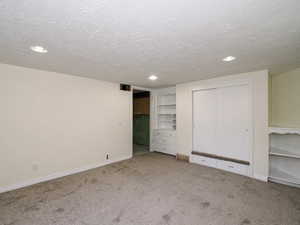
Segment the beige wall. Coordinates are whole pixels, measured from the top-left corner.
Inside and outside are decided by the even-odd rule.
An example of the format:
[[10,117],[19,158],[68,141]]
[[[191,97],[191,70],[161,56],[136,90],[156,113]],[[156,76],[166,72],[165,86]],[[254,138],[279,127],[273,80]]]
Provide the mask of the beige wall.
[[300,68],[297,69],[289,72],[274,76],[271,76],[271,126],[290,127],[295,127],[300,128]]
[[268,175],[268,70],[260,71],[235,75],[212,79],[176,85],[176,99],[177,121],[177,152],[183,154],[189,155],[192,150],[192,89],[210,86],[210,85],[223,84],[241,81],[249,81],[252,85],[253,123],[253,165],[253,177],[263,180],[266,180]]
[[[132,99],[131,92],[120,91],[118,84],[73,76],[0,64],[0,145],[0,192],[9,189],[36,182],[45,178],[51,178],[72,172],[82,170],[110,162],[131,157],[132,151],[132,137],[131,133],[132,119]],[[109,154],[109,160],[106,160],[106,154]]]

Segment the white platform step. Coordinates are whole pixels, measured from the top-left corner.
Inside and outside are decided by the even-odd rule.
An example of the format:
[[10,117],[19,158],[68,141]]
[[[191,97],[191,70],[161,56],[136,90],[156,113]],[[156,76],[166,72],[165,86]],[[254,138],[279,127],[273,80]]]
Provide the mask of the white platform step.
[[202,165],[219,169],[234,173],[246,176],[250,176],[250,167],[251,166],[238,163],[226,161],[198,155],[192,154],[190,156],[190,162]]

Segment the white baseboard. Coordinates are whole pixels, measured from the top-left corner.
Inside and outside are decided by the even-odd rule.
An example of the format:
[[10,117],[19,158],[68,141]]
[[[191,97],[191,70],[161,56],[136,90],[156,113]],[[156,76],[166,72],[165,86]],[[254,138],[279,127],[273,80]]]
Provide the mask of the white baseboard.
[[0,193],[2,193],[10,191],[29,186],[39,183],[55,179],[74,174],[104,166],[109,164],[125,160],[132,158],[132,155],[124,157],[122,157],[115,160],[108,160],[108,161],[92,165],[82,167],[62,172],[59,172],[45,176],[46,177],[35,178],[24,182],[11,185],[4,187],[0,187]]
[[253,177],[254,179],[259,180],[264,182],[268,182],[268,177],[256,174],[254,174]]

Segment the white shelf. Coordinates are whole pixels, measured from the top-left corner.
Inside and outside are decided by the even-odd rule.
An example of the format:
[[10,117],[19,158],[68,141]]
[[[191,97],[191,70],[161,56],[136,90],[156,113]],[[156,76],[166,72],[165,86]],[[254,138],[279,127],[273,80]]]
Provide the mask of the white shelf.
[[300,187],[300,129],[298,128],[269,127],[270,141],[270,153],[269,151],[270,159],[270,169],[269,180],[275,182],[297,187]]
[[162,131],[175,131],[175,129],[171,128],[158,128],[153,130]]
[[274,127],[269,127],[269,134],[296,134],[300,135],[300,129],[298,128],[290,128]]
[[175,102],[174,104],[160,104],[157,106],[176,106]]
[[170,129],[175,130],[176,128],[176,96],[175,91],[174,89],[174,93],[160,93],[157,97],[156,108],[156,112],[157,128],[162,129]]
[[270,150],[270,155],[284,157],[293,158],[300,159],[300,152],[298,153],[293,152],[284,150],[277,148],[271,147]]
[[270,173],[269,180],[275,182],[281,183],[298,187],[300,187],[300,178],[297,178],[281,170],[275,169],[276,168],[271,168]]

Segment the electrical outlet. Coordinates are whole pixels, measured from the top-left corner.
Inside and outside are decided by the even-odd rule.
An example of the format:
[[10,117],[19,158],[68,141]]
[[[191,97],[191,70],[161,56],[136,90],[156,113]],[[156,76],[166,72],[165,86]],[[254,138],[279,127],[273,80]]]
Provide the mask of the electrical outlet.
[[106,160],[110,159],[109,158],[109,154],[106,154]]

